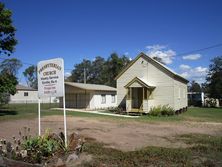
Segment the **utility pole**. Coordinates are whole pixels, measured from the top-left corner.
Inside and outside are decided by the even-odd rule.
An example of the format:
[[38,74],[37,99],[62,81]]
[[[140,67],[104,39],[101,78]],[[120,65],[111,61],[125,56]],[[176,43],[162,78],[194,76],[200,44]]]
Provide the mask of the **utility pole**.
[[84,84],[86,84],[86,69],[84,67]]

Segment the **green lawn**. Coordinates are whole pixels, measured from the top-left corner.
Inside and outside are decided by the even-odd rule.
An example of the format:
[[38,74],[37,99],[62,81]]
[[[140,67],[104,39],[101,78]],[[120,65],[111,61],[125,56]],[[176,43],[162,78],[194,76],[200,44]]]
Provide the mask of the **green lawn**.
[[[144,122],[161,121],[197,121],[218,122],[222,122],[222,108],[189,108],[187,112],[178,115],[170,116],[156,117],[152,116],[144,115],[139,118],[127,118],[108,116],[86,113],[79,112],[67,111],[67,115],[79,117],[92,117],[108,119],[113,120],[120,120],[118,121],[125,120],[132,120]],[[37,118],[38,110],[38,105],[36,104],[11,104],[9,105],[1,106],[0,109],[0,121],[12,119]],[[41,114],[42,116],[51,115],[62,115],[64,111],[58,111],[50,110],[50,108],[58,107],[58,104],[42,104],[41,107]]]
[[[105,144],[97,142],[91,139],[87,139],[82,151],[93,156],[92,161],[83,163],[79,166],[147,166],[151,165],[152,166],[222,166],[222,160],[221,162],[222,152],[222,136],[214,136],[195,134],[185,134],[176,137],[177,139],[183,141],[191,146],[187,148],[173,148],[151,147],[149,146],[139,150],[126,152],[111,148],[108,148]],[[79,112],[67,111],[67,115],[77,117],[89,117],[99,119],[107,119],[115,121],[128,121],[130,120],[144,122],[177,121],[175,122],[184,121],[197,121],[218,122],[222,122],[222,108],[189,108],[187,112],[177,115],[166,117],[156,117],[145,115],[138,118],[124,118]],[[37,118],[37,109],[37,104],[15,104],[11,105],[2,106],[0,110],[0,121],[18,119]],[[43,104],[41,112],[42,116],[51,115],[62,115],[63,111],[50,110],[50,107],[58,107],[57,105]]]

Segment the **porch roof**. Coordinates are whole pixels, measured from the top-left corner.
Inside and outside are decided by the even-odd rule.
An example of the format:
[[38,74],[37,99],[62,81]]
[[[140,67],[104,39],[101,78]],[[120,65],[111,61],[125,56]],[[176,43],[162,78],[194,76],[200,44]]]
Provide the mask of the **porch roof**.
[[130,87],[133,83],[137,82],[138,83],[143,87],[145,87],[149,89],[154,89],[155,87],[156,86],[152,86],[149,84],[144,80],[140,78],[136,77],[135,78],[131,80],[128,84],[123,87],[127,88]]

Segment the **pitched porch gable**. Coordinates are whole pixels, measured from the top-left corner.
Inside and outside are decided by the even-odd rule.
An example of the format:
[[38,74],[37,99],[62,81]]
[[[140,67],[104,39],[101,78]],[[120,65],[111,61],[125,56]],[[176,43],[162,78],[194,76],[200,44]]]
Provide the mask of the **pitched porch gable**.
[[147,83],[143,80],[137,77],[136,77],[129,82],[129,83],[124,86],[125,88],[132,87],[145,87],[149,89],[155,89],[155,86],[151,86],[151,85]]

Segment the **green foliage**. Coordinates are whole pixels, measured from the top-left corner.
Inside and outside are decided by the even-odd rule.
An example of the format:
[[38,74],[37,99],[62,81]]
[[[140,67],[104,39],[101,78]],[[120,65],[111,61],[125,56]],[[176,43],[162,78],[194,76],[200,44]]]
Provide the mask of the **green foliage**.
[[189,88],[188,86],[189,92],[201,92],[201,88],[200,84],[196,83],[198,82],[192,81],[190,84]]
[[216,99],[212,98],[208,98],[207,97],[205,106],[210,107],[216,107],[217,101],[216,103]]
[[156,56],[154,57],[153,58],[153,59],[159,62],[164,65],[166,65],[162,59],[162,58]]
[[0,54],[3,54],[10,55],[14,50],[15,45],[17,44],[17,40],[15,38],[15,33],[16,29],[15,28],[12,24],[12,19],[11,21],[12,13],[10,10],[6,9],[5,8],[4,4],[0,2]]
[[222,99],[222,67],[222,56],[218,56],[211,60],[212,63],[211,63],[209,67],[209,71],[207,75],[205,86],[206,85],[207,94],[208,93],[209,93],[209,97],[214,98]]
[[25,76],[27,84],[31,87],[35,89],[39,88],[38,87],[37,78],[37,67],[33,65],[31,66],[28,67],[28,69],[27,67],[23,73],[24,77]]
[[16,92],[16,86],[18,83],[16,76],[17,73],[19,69],[22,65],[20,61],[20,60],[14,58],[12,59],[7,59],[1,62],[0,65],[0,103],[5,103],[9,100],[7,100],[10,94],[14,95]]
[[128,64],[129,63],[129,59],[125,56],[120,57],[117,53],[112,53],[110,57],[106,60],[104,58],[97,56],[94,61],[86,60],[85,59],[80,63],[75,65],[73,70],[71,76],[66,79],[69,81],[84,83],[84,70],[85,68],[86,78],[86,83],[99,84],[103,84],[115,87],[115,82],[114,78],[118,75],[122,68]]
[[[47,157],[53,156],[56,151],[57,151],[59,147],[58,146],[58,141],[51,137],[47,131],[43,136],[40,136],[32,137],[24,141],[24,142],[22,145],[23,149],[26,150],[27,150],[27,154],[29,159],[29,161],[33,162],[44,159]],[[42,159],[39,159],[40,158]]]
[[153,116],[167,116],[174,115],[175,113],[174,109],[168,105],[162,105],[164,106],[159,105],[155,107],[153,107],[151,108],[149,114]]
[[10,58],[12,59],[6,59],[0,63],[0,70],[1,74],[7,74],[15,76],[17,75],[18,71],[22,66],[22,65],[21,61],[15,58]]

